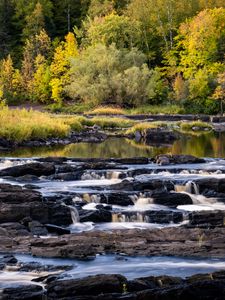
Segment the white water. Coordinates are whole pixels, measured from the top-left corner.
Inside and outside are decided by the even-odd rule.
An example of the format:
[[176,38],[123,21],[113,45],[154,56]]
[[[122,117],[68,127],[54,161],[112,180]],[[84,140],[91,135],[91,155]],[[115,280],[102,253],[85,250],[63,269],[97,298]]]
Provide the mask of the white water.
[[75,207],[71,206],[69,206],[71,213],[71,218],[73,222],[73,224],[75,224],[79,223],[80,220],[78,211]]

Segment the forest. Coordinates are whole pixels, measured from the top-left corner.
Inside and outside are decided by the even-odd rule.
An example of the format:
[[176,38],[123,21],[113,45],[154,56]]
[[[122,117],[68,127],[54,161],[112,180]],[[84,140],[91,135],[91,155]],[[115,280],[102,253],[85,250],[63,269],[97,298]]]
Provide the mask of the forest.
[[180,113],[196,113],[215,114],[223,111],[223,103],[225,96],[225,0],[64,0],[0,0],[0,105],[19,105],[23,103],[45,104],[54,111],[69,107],[76,112],[99,106],[110,106],[147,111],[157,107],[162,110]]

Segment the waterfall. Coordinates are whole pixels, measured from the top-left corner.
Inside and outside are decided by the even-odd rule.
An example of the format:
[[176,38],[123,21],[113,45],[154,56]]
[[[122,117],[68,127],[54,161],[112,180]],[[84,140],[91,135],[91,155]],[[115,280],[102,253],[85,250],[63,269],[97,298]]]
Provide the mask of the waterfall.
[[79,223],[80,220],[78,210],[73,206],[69,206],[71,214],[71,218],[73,222],[73,224],[75,224]]
[[147,198],[142,197],[138,198],[135,204],[135,206],[143,205],[152,204],[154,203],[154,199],[152,198]]
[[195,182],[191,181],[189,181],[184,185],[175,185],[175,191],[178,192],[185,192],[191,194],[199,195],[199,189]]
[[110,171],[109,173],[108,171],[106,175],[107,179],[119,179],[119,178],[121,174],[121,172],[119,171]]

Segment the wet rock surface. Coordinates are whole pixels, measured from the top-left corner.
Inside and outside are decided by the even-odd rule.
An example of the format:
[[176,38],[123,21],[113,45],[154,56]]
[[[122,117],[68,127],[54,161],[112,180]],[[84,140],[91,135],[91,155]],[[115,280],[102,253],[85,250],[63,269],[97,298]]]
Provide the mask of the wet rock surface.
[[[0,271],[13,268],[19,272],[40,272],[39,277],[34,279],[33,284],[19,285],[17,290],[13,287],[4,287],[0,295],[0,299],[18,299],[20,293],[24,299],[42,299],[44,294],[49,299],[188,299],[203,299],[207,294],[208,299],[224,299],[225,276],[223,272],[184,279],[168,276],[141,278],[130,280],[120,275],[98,275],[80,279],[63,278],[57,273],[50,276],[41,272],[58,272],[62,269],[69,270],[70,266],[60,267],[28,263],[20,264],[12,253],[26,253],[34,256],[66,258],[92,259],[99,254],[125,254],[129,256],[161,256],[204,257],[223,258],[225,251],[225,229],[224,225],[225,213],[225,181],[223,163],[219,172],[214,164],[209,170],[206,160],[191,156],[179,155],[164,155],[153,158],[105,159],[72,159],[51,157],[36,160],[32,162],[18,161],[12,167],[0,168],[0,252],[8,254],[0,259]],[[118,225],[138,224],[137,228],[127,229],[94,230],[113,223]],[[150,224],[151,226],[139,229],[140,224]],[[44,283],[47,291],[37,284],[37,282]],[[81,231],[86,226],[90,226],[91,231]]]

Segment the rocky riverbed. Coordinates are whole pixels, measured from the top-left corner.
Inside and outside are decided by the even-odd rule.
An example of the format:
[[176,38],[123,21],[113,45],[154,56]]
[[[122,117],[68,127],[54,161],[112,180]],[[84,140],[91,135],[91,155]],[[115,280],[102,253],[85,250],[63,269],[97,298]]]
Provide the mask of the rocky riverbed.
[[[225,231],[224,223],[225,211],[225,159],[210,159],[184,155],[160,155],[153,158],[142,157],[121,159],[92,159],[57,157],[30,159],[0,159],[0,252],[4,255],[0,259],[0,292],[0,299],[41,299],[46,294],[48,299],[112,299],[165,299],[202,299],[203,288],[209,299],[224,299],[225,287],[224,275]],[[141,271],[130,279],[128,274],[121,269],[121,263],[107,275],[101,275],[98,270],[98,256],[107,257],[102,266],[110,269],[106,262],[108,255],[116,255],[115,260],[120,261],[127,267],[131,258],[139,257],[134,268],[146,263],[146,259],[161,257],[171,257],[164,262],[164,268],[162,273]],[[199,272],[194,269],[192,273],[184,272],[184,277],[180,269],[173,277],[170,271],[176,257],[184,261],[194,258],[197,265],[200,259],[203,265],[212,258],[212,269],[198,267]],[[91,273],[82,270],[72,275],[69,259],[78,263],[81,259],[86,269],[89,261],[96,261]],[[44,257],[52,260],[50,265],[44,261],[37,263],[34,257]],[[29,256],[29,265],[25,258],[9,256],[23,253]],[[55,258],[61,258],[61,265],[57,264]],[[162,262],[156,260],[155,266],[161,266]],[[195,278],[195,273],[204,273]],[[83,278],[85,274],[91,276]]]

